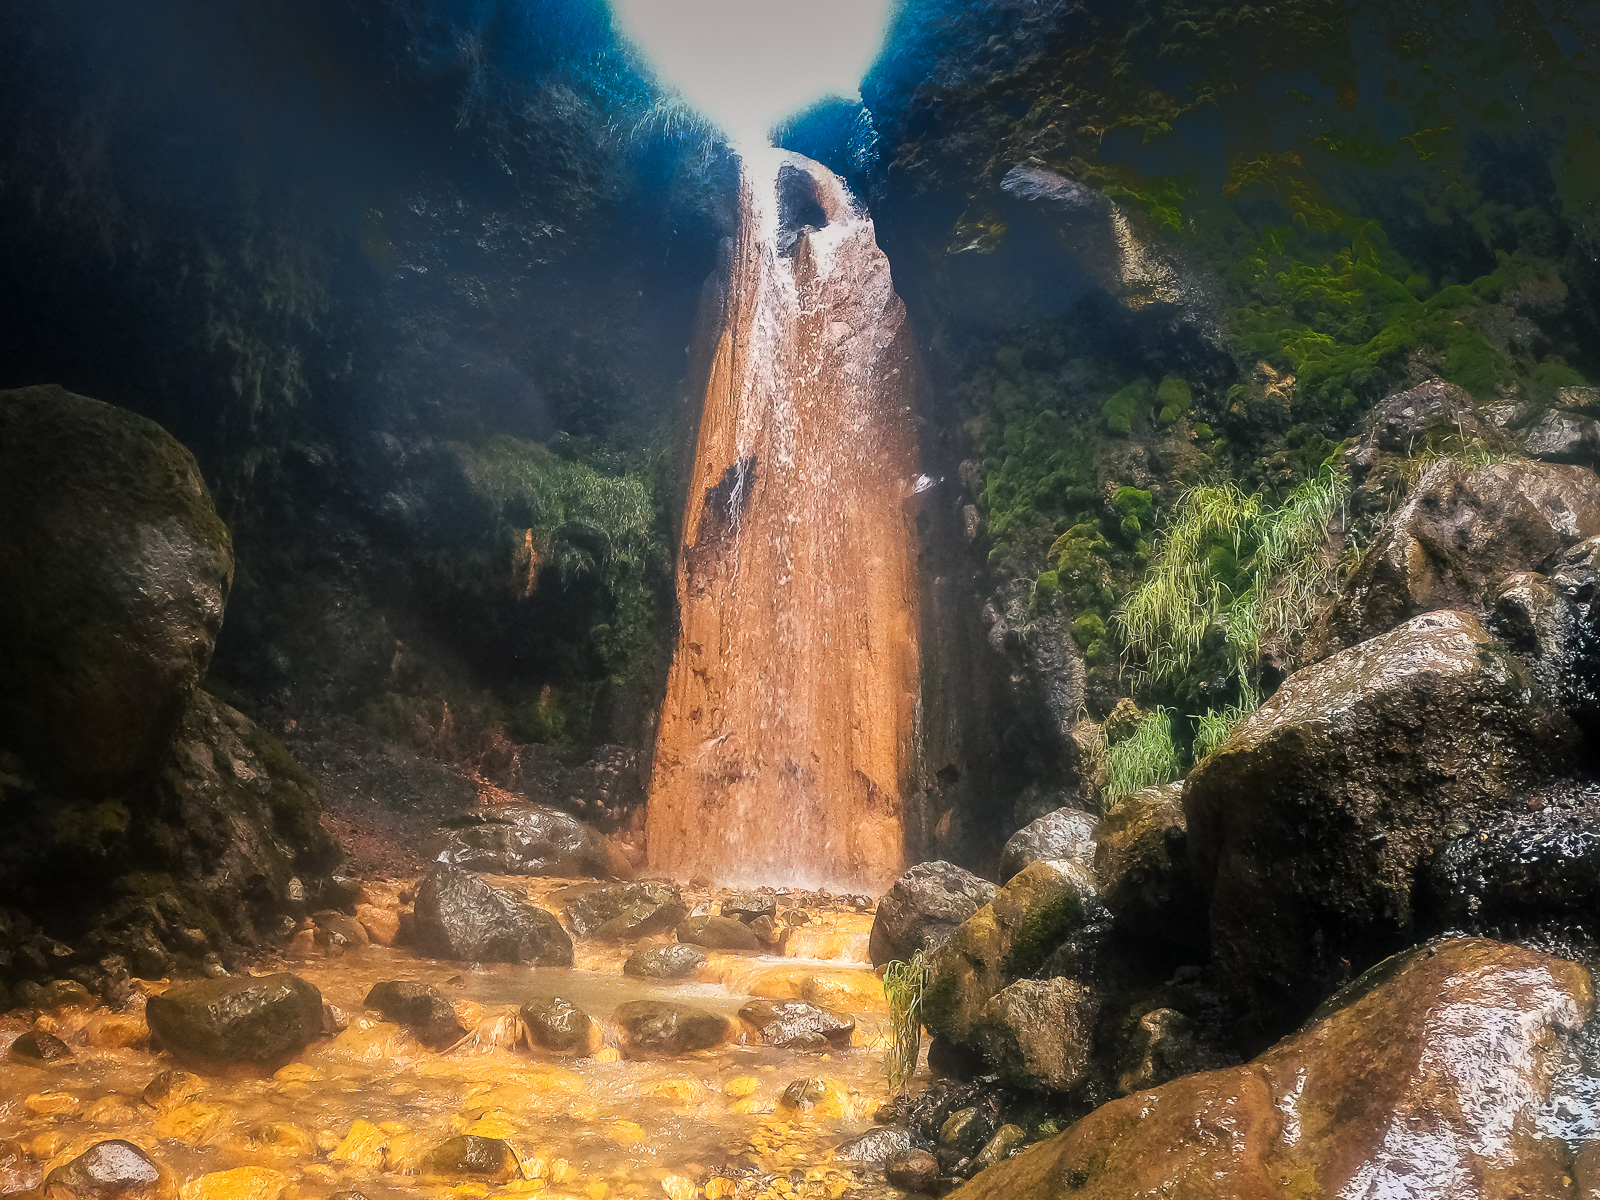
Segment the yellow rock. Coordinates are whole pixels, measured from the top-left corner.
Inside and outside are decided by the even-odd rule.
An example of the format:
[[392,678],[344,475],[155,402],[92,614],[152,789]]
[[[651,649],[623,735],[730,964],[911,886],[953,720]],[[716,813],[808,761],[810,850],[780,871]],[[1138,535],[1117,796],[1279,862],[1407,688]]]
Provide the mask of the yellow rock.
[[78,1113],[84,1102],[79,1098],[64,1092],[31,1094],[24,1099],[24,1107],[36,1117],[54,1117]]
[[181,1200],[278,1200],[290,1183],[290,1175],[265,1167],[245,1166],[208,1174],[183,1185],[180,1189]]
[[800,999],[812,1004],[852,1013],[880,1013],[886,1011],[886,1000],[881,981],[866,971],[836,971],[814,973],[805,977],[801,984]]
[[371,904],[357,904],[355,908],[356,918],[366,930],[373,943],[382,946],[393,946],[400,926],[398,909]]
[[433,1147],[435,1138],[418,1133],[390,1134],[385,1161],[389,1170],[409,1174],[421,1169]]
[[125,1049],[137,1045],[148,1036],[148,1027],[142,1019],[130,1015],[105,1012],[96,1012],[86,1024],[83,1032],[92,1046],[104,1049]]
[[660,1080],[651,1087],[648,1094],[655,1098],[679,1104],[690,1104],[702,1095],[702,1086],[697,1080],[682,1078]]
[[723,1088],[724,1094],[733,1097],[741,1097],[751,1095],[760,1089],[760,1081],[751,1076],[741,1076],[728,1081]]
[[383,1167],[389,1135],[372,1123],[359,1119],[353,1122],[345,1138],[329,1152],[329,1160],[367,1169],[377,1169]]
[[494,1111],[474,1121],[466,1121],[458,1117],[452,1120],[452,1127],[461,1133],[503,1140],[509,1140],[518,1134],[519,1125],[502,1112]]
[[611,1187],[606,1181],[593,1181],[585,1187],[584,1191],[589,1200],[606,1200]]
[[592,1055],[592,1061],[599,1063],[614,1063],[620,1061],[621,1056],[618,1047],[603,1046]]
[[319,1051],[321,1056],[332,1061],[353,1065],[380,1065],[414,1057],[416,1052],[415,1043],[399,1025],[362,1019],[351,1022],[349,1027]]
[[624,1120],[612,1121],[607,1130],[607,1134],[610,1139],[617,1144],[626,1147],[635,1145],[645,1140],[647,1136],[646,1131],[636,1123]]
[[49,1131],[38,1135],[26,1144],[29,1152],[35,1158],[48,1160],[59,1154],[62,1148],[68,1144],[68,1138],[65,1133],[58,1131]]
[[482,1005],[469,1000],[455,1000],[453,1004],[457,1017],[463,1027],[470,1029],[475,1027],[483,1017],[484,1010]]
[[728,1200],[736,1194],[737,1186],[733,1181],[723,1177],[712,1177],[706,1184],[704,1190],[706,1200]]
[[93,1103],[85,1115],[85,1119],[91,1124],[102,1125],[112,1125],[128,1121],[130,1117],[130,1106],[122,1096],[110,1095],[102,1098]]
[[273,1076],[274,1080],[281,1083],[292,1083],[296,1082],[309,1083],[321,1082],[323,1078],[322,1073],[310,1066],[303,1063],[291,1063],[277,1071]]
[[572,1103],[568,1109],[569,1115],[576,1120],[588,1122],[597,1119],[599,1111],[598,1107],[594,1102],[585,1100]]
[[293,1124],[279,1122],[266,1125],[255,1131],[252,1138],[257,1144],[272,1148],[290,1157],[308,1157],[314,1155],[318,1149],[316,1140],[310,1132]]
[[735,1101],[730,1107],[730,1112],[738,1116],[759,1115],[772,1112],[772,1105],[758,1097],[750,1096]]
[[692,1180],[679,1175],[668,1175],[661,1180],[662,1188],[671,1200],[694,1200],[698,1193],[698,1188]]
[[549,1176],[552,1183],[559,1185],[565,1185],[573,1183],[579,1179],[580,1171],[565,1159],[557,1158],[551,1161],[549,1167]]

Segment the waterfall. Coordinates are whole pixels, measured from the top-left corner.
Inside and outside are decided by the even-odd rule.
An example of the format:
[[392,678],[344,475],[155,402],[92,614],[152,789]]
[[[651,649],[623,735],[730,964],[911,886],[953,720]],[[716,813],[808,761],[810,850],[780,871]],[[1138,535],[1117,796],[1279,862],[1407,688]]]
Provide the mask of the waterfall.
[[647,813],[651,869],[682,879],[699,874],[730,883],[881,889],[904,867],[903,800],[912,781],[919,686],[917,583],[908,503],[919,488],[912,417],[913,357],[909,326],[870,219],[832,172],[798,155],[768,150],[743,157],[738,230],[728,257],[720,327],[706,385],[677,575],[681,628],[659,727]]

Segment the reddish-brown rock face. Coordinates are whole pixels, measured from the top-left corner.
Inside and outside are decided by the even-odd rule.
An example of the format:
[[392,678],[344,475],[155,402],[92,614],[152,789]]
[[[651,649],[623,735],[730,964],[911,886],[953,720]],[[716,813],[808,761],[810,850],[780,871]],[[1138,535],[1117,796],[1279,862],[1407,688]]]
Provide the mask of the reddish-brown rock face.
[[1439,943],[1385,964],[1386,979],[1249,1064],[1185,1077],[1105,1105],[1057,1137],[985,1172],[956,1195],[966,1200],[1137,1200],[1306,1200],[1324,1197],[1488,1200],[1573,1196],[1570,1146],[1542,1135],[1536,1123],[1576,1031],[1593,1007],[1592,983],[1582,966],[1476,937]]
[[903,869],[902,798],[911,777],[918,690],[917,611],[914,552],[905,503],[916,489],[911,338],[873,229],[835,176],[807,159],[775,155],[745,165],[739,232],[732,251],[720,333],[710,368],[685,519],[678,585],[682,627],[660,724],[647,814],[651,869],[682,878],[702,874],[730,882],[785,882],[882,891]]

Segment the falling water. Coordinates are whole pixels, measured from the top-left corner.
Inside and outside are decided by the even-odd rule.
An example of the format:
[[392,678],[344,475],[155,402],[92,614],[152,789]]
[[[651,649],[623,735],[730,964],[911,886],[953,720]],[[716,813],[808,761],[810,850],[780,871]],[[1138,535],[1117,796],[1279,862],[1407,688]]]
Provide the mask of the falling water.
[[835,175],[801,156],[769,151],[744,158],[738,232],[730,255],[719,335],[706,387],[677,578],[682,625],[659,730],[648,812],[651,867],[679,878],[702,874],[726,882],[881,888],[902,869],[902,801],[911,778],[918,691],[915,559],[905,503],[916,490],[912,353],[906,318],[870,221]]

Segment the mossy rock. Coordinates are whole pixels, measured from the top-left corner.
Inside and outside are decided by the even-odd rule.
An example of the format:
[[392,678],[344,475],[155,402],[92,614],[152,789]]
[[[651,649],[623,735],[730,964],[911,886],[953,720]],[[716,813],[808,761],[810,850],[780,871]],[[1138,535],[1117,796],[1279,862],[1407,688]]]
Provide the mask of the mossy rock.
[[0,743],[17,751],[45,778],[79,787],[115,787],[153,769],[166,749],[210,660],[233,575],[232,543],[191,454],[155,422],[53,386],[0,393],[0,589]]
[[1192,405],[1193,397],[1191,387],[1187,381],[1177,376],[1167,376],[1158,387],[1156,400],[1160,423],[1169,425],[1173,424],[1186,415]]

